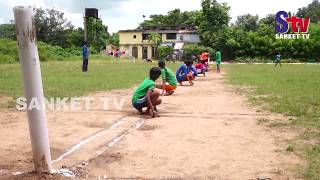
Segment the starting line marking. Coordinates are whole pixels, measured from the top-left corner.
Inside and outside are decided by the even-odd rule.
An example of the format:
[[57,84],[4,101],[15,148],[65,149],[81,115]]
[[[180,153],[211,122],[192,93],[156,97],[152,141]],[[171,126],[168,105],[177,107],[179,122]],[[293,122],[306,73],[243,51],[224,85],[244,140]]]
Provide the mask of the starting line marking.
[[135,122],[133,126],[130,126],[132,127],[124,131],[111,140],[110,142],[105,145],[107,146],[96,152],[96,153],[98,156],[102,154],[109,148],[110,148],[117,143],[123,139],[124,137],[135,129],[137,129],[141,127],[145,122],[145,120],[141,119],[139,119],[139,120]]
[[126,117],[123,117],[121,118],[115,123],[110,127],[90,137],[88,137],[88,138],[81,141],[77,144],[71,147],[68,151],[63,154],[58,158],[50,162],[54,163],[57,162],[61,160],[70,154],[78,149],[82,146],[88,143],[97,137],[102,135],[104,134],[111,129],[112,129],[125,122],[126,121]]

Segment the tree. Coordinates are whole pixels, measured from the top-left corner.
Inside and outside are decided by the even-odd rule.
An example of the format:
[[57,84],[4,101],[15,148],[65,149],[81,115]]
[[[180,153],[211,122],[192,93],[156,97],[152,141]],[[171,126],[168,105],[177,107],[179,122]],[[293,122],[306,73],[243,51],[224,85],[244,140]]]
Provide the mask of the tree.
[[108,44],[112,44],[118,46],[119,46],[119,37],[118,33],[113,33],[109,38],[107,41]]
[[230,7],[225,3],[220,4],[215,0],[202,0],[202,17],[200,18],[201,22],[199,26],[199,31],[202,42],[205,46],[214,47],[218,46],[217,45],[217,41],[218,35],[217,37],[218,32],[222,30],[224,26],[228,26],[228,25],[230,18],[228,14]]
[[314,1],[307,6],[308,7],[299,8],[297,13],[296,15],[301,18],[310,17],[311,21],[312,22],[316,23],[320,21],[320,4],[319,0],[312,0]]
[[179,9],[175,9],[173,10],[168,12],[167,15],[150,15],[150,20],[143,20],[145,21],[139,24],[142,26],[146,26],[165,25],[196,25],[199,23],[198,19],[201,15],[202,14],[201,11],[185,11],[183,12]]
[[194,55],[198,55],[205,51],[205,47],[204,46],[200,46],[196,44],[187,44],[189,45],[185,45],[183,48],[184,54],[185,57],[190,58]]
[[35,18],[35,22],[37,29],[36,28],[37,35],[37,39],[44,42],[48,43],[52,45],[58,45],[62,47],[67,47],[66,39],[68,38],[67,36],[68,30],[72,30],[74,28],[73,27],[70,21],[69,21],[64,17],[64,13],[54,9],[47,9],[45,10],[41,8],[37,8],[36,11]]
[[139,24],[142,26],[148,26],[157,25],[161,25],[165,24],[165,15],[150,15],[150,20],[143,20],[145,21]]
[[107,27],[103,25],[102,20],[89,17],[87,20],[87,40],[92,47],[96,50],[98,51],[102,50],[105,46],[109,35],[107,31]]
[[154,44],[155,48],[153,48],[154,50],[154,54],[156,54],[157,48],[161,42],[162,38],[160,34],[158,33],[151,33],[149,37],[149,41],[150,41]]
[[167,55],[172,53],[173,49],[173,47],[171,46],[159,46],[158,49],[158,54],[159,58],[163,60],[164,59],[168,56]]
[[258,21],[259,19],[258,15],[254,16],[249,14],[244,15],[238,16],[237,20],[236,21],[236,25],[241,27],[245,29],[247,31],[255,31],[258,27]]
[[68,45],[66,46],[71,47],[78,47],[82,46],[83,42],[84,32],[82,28],[76,28],[78,29],[73,29],[67,32],[67,36],[66,40]]
[[260,18],[259,24],[263,24],[273,26],[273,28],[276,22],[275,19],[275,14],[268,14],[267,16],[261,19]]
[[3,38],[15,40],[16,38],[16,36],[15,25],[11,23],[12,24],[1,24],[0,27],[0,38]]

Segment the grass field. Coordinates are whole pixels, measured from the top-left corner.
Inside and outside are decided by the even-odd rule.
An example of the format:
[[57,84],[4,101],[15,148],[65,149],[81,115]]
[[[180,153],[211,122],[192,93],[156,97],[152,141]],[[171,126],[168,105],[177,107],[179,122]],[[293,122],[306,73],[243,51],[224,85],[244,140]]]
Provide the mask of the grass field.
[[[89,71],[86,73],[81,72],[82,60],[66,61],[50,61],[41,63],[42,73],[44,86],[45,96],[50,97],[71,97],[84,95],[90,92],[117,89],[128,88],[133,86],[138,83],[142,82],[148,75],[150,68],[157,65],[156,63],[152,63],[139,62],[133,63],[126,59],[122,59],[116,63],[111,58],[103,58],[100,56],[90,60],[89,65]],[[23,90],[21,72],[20,64],[14,63],[16,64],[4,64],[0,65],[0,95],[4,96],[15,97],[23,96]],[[169,65],[171,68],[175,69],[179,64],[178,63]]]
[[231,65],[227,66],[227,79],[232,84],[253,87],[253,92],[249,89],[248,94],[249,98],[254,105],[261,105],[262,109],[297,117],[289,123],[281,124],[287,126],[296,125],[303,127],[305,131],[300,138],[312,143],[314,145],[296,144],[288,149],[295,149],[303,151],[309,163],[304,175],[305,175],[306,179],[320,179],[320,95],[320,65],[283,65],[283,67],[275,69],[273,65],[265,65]]

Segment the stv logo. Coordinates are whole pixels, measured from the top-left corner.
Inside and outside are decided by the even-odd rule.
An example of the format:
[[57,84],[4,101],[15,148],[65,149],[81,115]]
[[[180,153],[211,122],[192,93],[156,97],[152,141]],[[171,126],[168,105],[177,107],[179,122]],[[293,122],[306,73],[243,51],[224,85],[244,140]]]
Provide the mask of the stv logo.
[[[276,32],[277,30],[278,34],[276,34],[276,39],[300,39],[300,38],[304,39],[308,39],[310,38],[310,34],[305,34],[309,32],[308,31],[310,23],[310,18],[306,17],[307,18],[299,18],[295,16],[289,17],[289,15],[287,12],[283,11],[279,11],[276,15]],[[295,33],[293,34],[286,34],[289,30],[290,25],[291,23],[292,31]]]

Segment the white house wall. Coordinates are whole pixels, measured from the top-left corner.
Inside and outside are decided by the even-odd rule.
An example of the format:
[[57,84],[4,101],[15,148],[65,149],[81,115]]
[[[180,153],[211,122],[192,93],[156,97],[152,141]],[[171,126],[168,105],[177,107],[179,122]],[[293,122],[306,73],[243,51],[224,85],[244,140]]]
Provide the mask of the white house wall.
[[181,37],[180,39],[181,35],[183,38],[182,42],[196,43],[200,43],[200,38],[198,34],[189,34],[183,33],[185,34],[177,34],[177,40],[178,42],[181,41]]

